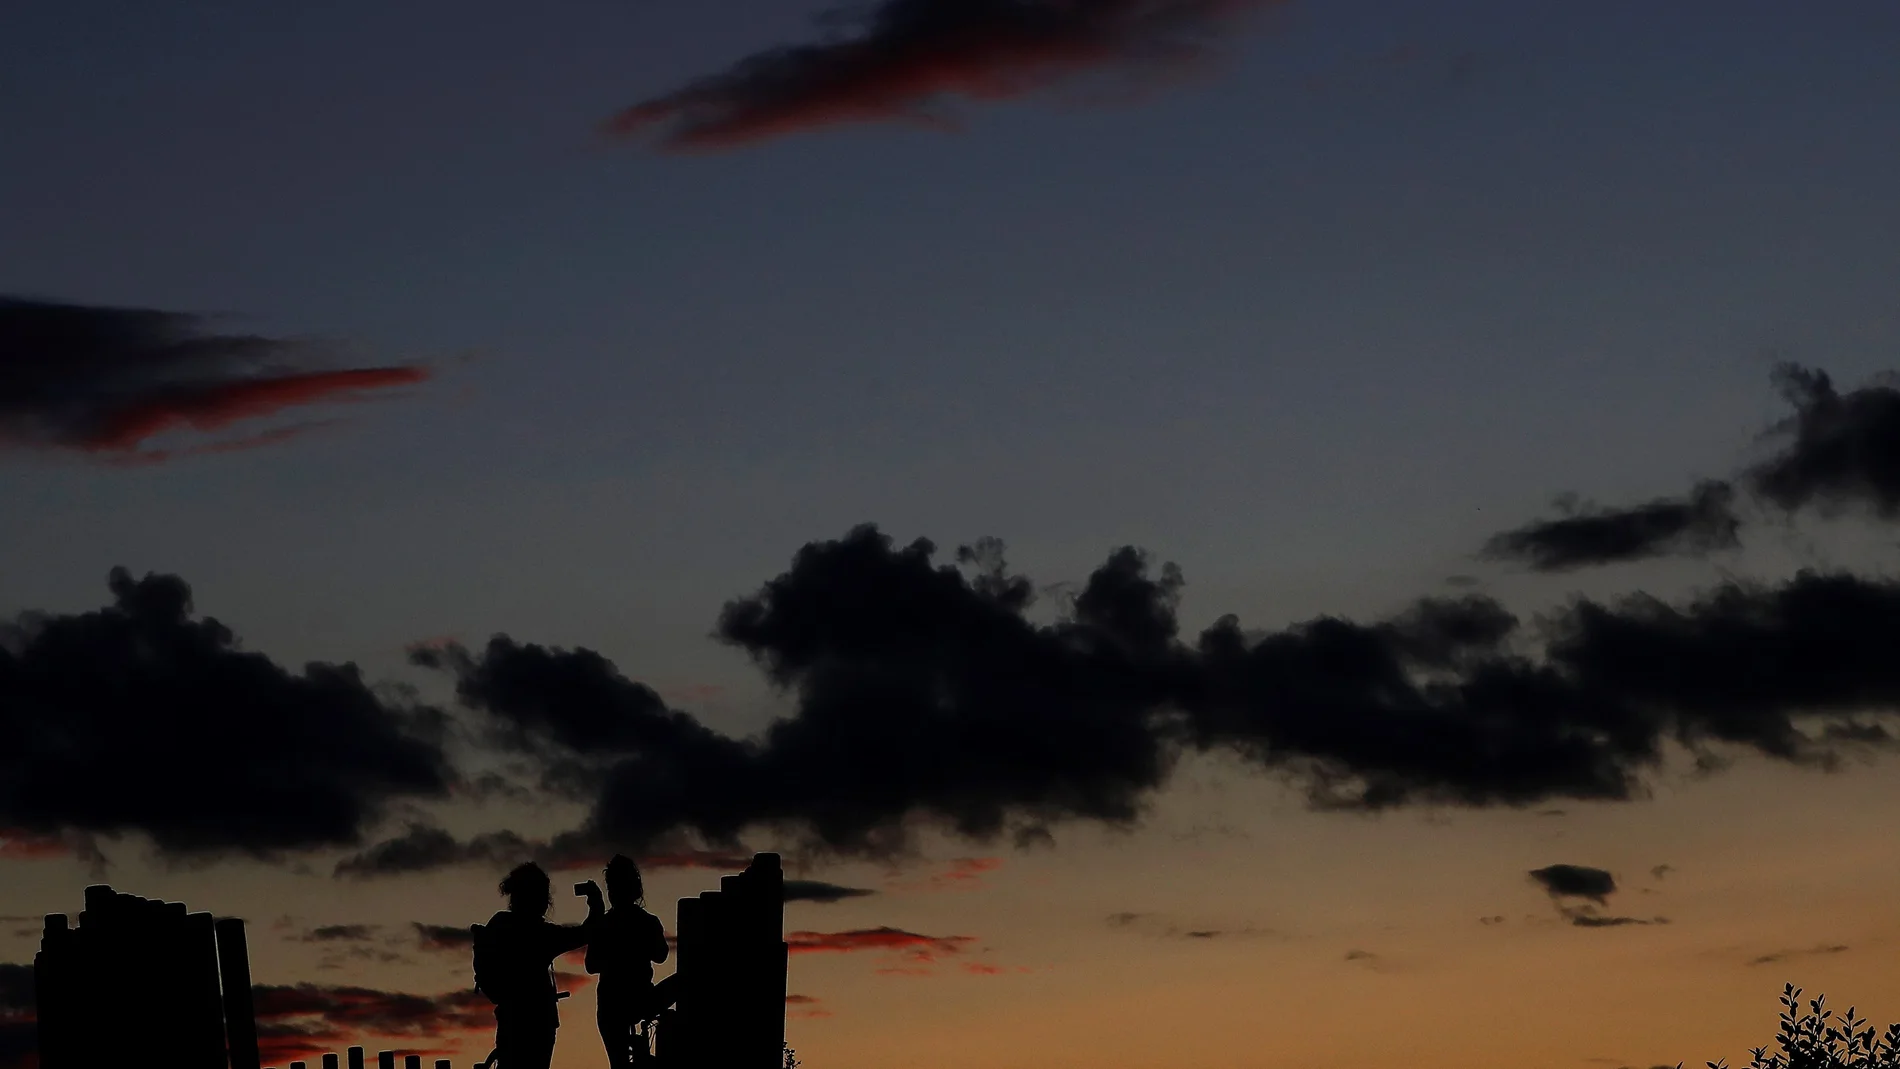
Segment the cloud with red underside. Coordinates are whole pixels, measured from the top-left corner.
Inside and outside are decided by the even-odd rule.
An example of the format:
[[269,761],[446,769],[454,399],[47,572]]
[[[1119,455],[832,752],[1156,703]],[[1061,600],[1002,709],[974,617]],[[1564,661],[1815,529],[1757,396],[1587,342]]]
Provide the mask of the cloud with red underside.
[[786,1007],[786,1015],[788,1019],[820,1019],[833,1017],[832,1012],[822,1006],[822,1000],[816,997],[802,994],[788,994],[785,999]]
[[935,891],[952,890],[976,890],[985,886],[984,877],[1000,869],[1005,862],[999,857],[968,857],[954,859],[948,862],[942,871],[933,873],[920,880],[890,884],[894,889]]
[[956,125],[941,107],[946,99],[997,100],[1019,97],[1097,70],[1116,68],[1176,68],[1199,61],[1244,10],[1274,5],[1278,0],[882,0],[842,32],[836,12],[822,19],[833,31],[819,42],[769,48],[744,57],[725,69],[628,107],[608,123],[611,133],[654,136],[662,147],[673,150],[719,149],[838,123],[898,121],[943,128]]
[[974,889],[982,885],[984,875],[1000,870],[1004,859],[997,857],[955,858],[943,872],[932,877],[930,882],[933,886],[958,889]]
[[0,830],[0,860],[39,860],[67,856],[73,852],[72,848],[63,838],[20,831]]
[[[430,371],[420,365],[338,366],[315,344],[261,336],[217,333],[203,317],[186,313],[62,303],[0,296],[0,447],[70,450],[121,463],[142,463],[270,446],[329,423],[315,420],[219,435],[311,407],[359,402],[426,381]],[[157,444],[174,435],[211,439],[179,447]]]
[[906,960],[926,964],[936,961],[939,955],[954,955],[962,953],[976,938],[968,936],[931,936],[886,926],[882,927],[832,932],[797,931],[788,934],[786,940],[790,953],[846,953],[872,951],[897,953]]

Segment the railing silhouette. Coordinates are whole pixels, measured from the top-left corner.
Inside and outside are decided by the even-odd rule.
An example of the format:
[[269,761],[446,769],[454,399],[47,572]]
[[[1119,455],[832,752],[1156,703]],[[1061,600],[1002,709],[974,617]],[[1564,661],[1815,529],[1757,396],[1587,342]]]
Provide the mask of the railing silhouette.
[[[346,1055],[348,1069],[365,1069],[364,1047],[350,1047]],[[377,1069],[397,1069],[397,1052],[385,1050],[377,1054]],[[402,1069],[422,1069],[423,1056],[414,1054],[405,1054]],[[339,1069],[339,1056],[333,1052],[321,1055],[321,1069]],[[434,1069],[452,1069],[452,1058],[438,1058],[434,1060]],[[307,1062],[302,1060],[289,1062],[289,1069],[307,1069]]]
[[[149,900],[98,885],[85,888],[85,907],[74,926],[65,914],[48,914],[35,968],[40,1069],[104,1069],[140,1061],[137,1050],[154,1050],[166,1069],[267,1069],[261,1064],[245,930],[242,920],[188,911],[182,903]],[[788,946],[783,939],[783,877],[778,854],[758,854],[742,873],[722,877],[720,889],[678,901],[675,976],[666,984],[673,1000],[649,1029],[653,1069],[781,1069]],[[320,1055],[321,1069],[366,1069],[364,1047],[352,1046],[345,1052]],[[397,1051],[378,1051],[376,1069],[397,1069]],[[423,1069],[423,1055],[405,1054],[402,1069]],[[451,1058],[434,1058],[434,1069],[451,1069]],[[311,1069],[308,1060],[296,1060],[287,1069]]]

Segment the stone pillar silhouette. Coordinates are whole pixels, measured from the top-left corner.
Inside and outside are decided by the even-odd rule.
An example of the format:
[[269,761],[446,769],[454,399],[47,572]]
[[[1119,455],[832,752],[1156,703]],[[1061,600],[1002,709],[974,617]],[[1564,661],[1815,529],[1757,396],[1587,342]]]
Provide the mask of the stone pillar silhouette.
[[658,1056],[664,1064],[681,1069],[779,1069],[783,1045],[787,947],[783,939],[783,877],[778,854],[758,854],[743,873],[722,877],[720,889],[680,900],[676,926],[676,1009],[661,1025]]
[[365,1053],[361,1046],[351,1046],[347,1052],[347,1061],[348,1069],[365,1069],[364,1059]]
[[223,1014],[230,1069],[259,1069],[260,1058],[257,1040],[251,976],[248,963],[248,948],[243,920],[236,918],[226,918],[215,922],[218,961],[222,984]]
[[69,927],[65,915],[48,916],[34,967],[42,1069],[92,1069],[132,1060],[131,1043],[164,1051],[166,1064],[181,1069],[225,1069],[227,1063],[219,958],[212,919],[208,914],[190,914],[182,904],[148,900],[96,884],[85,889],[85,905],[76,927]]

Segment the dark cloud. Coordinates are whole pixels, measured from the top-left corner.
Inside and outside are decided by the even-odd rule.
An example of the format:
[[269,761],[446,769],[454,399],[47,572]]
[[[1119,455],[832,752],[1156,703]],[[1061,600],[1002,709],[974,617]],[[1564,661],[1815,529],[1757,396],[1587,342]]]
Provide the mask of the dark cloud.
[[985,101],[1019,96],[1093,70],[1112,67],[1175,67],[1198,60],[1237,14],[1272,0],[880,0],[856,19],[835,11],[826,16],[826,40],[808,44],[776,47],[747,56],[725,70],[630,107],[614,118],[609,128],[620,134],[656,133],[660,144],[671,149],[721,148],[819,126],[846,122],[901,121],[940,127],[952,124],[939,105],[952,96]]
[[1359,949],[1352,949],[1345,954],[1343,960],[1350,962],[1367,962],[1377,960],[1378,956],[1371,952]]
[[412,823],[403,834],[379,842],[338,862],[333,871],[336,876],[363,879],[426,871],[466,864],[480,864],[493,867],[517,864],[535,854],[537,847],[514,833],[506,831],[485,833],[463,841],[441,828]]
[[315,943],[350,942],[363,942],[375,938],[379,926],[359,924],[341,924],[316,927],[304,933],[301,937],[301,941]]
[[[1761,505],[1787,514],[1810,508],[1828,516],[1856,507],[1887,521],[1900,517],[1900,387],[1892,377],[1842,394],[1824,371],[1784,363],[1774,370],[1774,383],[1794,412],[1771,428],[1766,437],[1781,443],[1769,457],[1744,469],[1736,481]],[[1626,509],[1589,509],[1559,519],[1534,522],[1492,537],[1483,550],[1489,558],[1521,560],[1539,571],[1556,571],[1666,555],[1698,556],[1737,546],[1743,521],[1735,508],[1736,483],[1710,479],[1680,498],[1664,498]]]
[[1528,875],[1554,898],[1565,897],[1585,898],[1602,905],[1617,888],[1613,875],[1606,870],[1585,866],[1566,864],[1557,864],[1531,871]]
[[1601,911],[1610,896],[1617,892],[1617,884],[1612,874],[1605,870],[1592,867],[1568,864],[1557,864],[1529,872],[1531,879],[1546,890],[1564,920],[1574,926],[1586,928],[1605,928],[1638,925],[1668,924],[1668,919],[1663,917],[1643,918],[1604,915]]
[[261,1056],[266,1063],[283,1063],[293,1059],[309,1059],[353,1045],[371,1046],[370,1040],[408,1041],[398,1052],[427,1055],[450,1053],[450,1045],[464,1034],[484,1032],[493,1029],[493,1007],[484,996],[471,990],[432,995],[409,994],[356,986],[302,985],[258,985],[253,988]]
[[412,922],[420,946],[425,950],[461,952],[471,951],[473,946],[473,933],[471,927]]
[[[464,839],[435,826],[412,822],[403,833],[376,843],[339,861],[332,872],[334,876],[361,879],[388,877],[465,865],[501,870],[529,859],[550,870],[565,871],[603,868],[614,850],[585,835],[567,834],[550,841],[529,840],[511,831],[486,832]],[[636,859],[643,870],[678,869],[741,871],[751,863],[752,855],[735,851],[683,848],[637,854]]]
[[[1048,623],[1030,619],[1038,585],[1008,570],[999,542],[978,543],[941,562],[928,541],[899,546],[871,526],[801,549],[786,572],[724,608],[716,634],[746,653],[792,700],[793,712],[753,738],[731,738],[672,708],[597,654],[493,639],[477,653],[451,643],[414,651],[414,661],[452,676],[473,737],[589,808],[583,823],[545,843],[502,830],[464,839],[419,822],[342,860],[336,874],[361,877],[535,859],[555,869],[594,868],[620,849],[652,866],[744,867],[743,836],[771,831],[815,848],[891,855],[920,822],[976,840],[1041,834],[1065,820],[1133,824],[1184,753],[1223,751],[1290,778],[1318,806],[1375,809],[1418,803],[1540,807],[1557,800],[1634,798],[1673,744],[1709,762],[1723,746],[1826,769],[1844,752],[1893,744],[1876,719],[1900,706],[1900,582],[1806,571],[1781,584],[1729,582],[1674,604],[1640,595],[1611,602],[1576,600],[1528,626],[1488,596],[1429,598],[1366,624],[1327,616],[1268,631],[1248,631],[1230,616],[1189,637],[1176,619],[1182,574],[1130,547],[1112,552]],[[171,854],[352,846],[392,800],[444,797],[455,778],[440,749],[446,714],[369,690],[351,666],[310,665],[298,676],[238,647],[217,621],[194,619],[181,580],[114,573],[115,606],[82,616],[26,618],[0,640],[0,826],[32,833],[148,831]],[[932,884],[977,886],[996,858],[965,858]]]
[[355,963],[367,963],[384,965],[411,961],[408,957],[384,944],[391,941],[380,937],[381,925],[340,924],[315,927],[305,931],[296,937],[300,942],[318,945],[323,950],[317,968],[327,970],[340,969]]
[[[74,305],[0,296],[0,446],[68,449],[146,461],[171,457],[171,451],[148,447],[154,437],[176,430],[213,432],[309,405],[359,400],[374,393],[423,381],[428,372],[419,366],[325,367],[325,354],[311,344],[250,335],[218,334],[197,315],[141,309]],[[297,433],[302,427],[278,427],[236,438],[226,438],[187,451],[218,451],[272,443]]]
[[168,855],[253,854],[355,843],[392,800],[444,797],[454,777],[440,743],[441,713],[374,693],[353,665],[313,663],[294,673],[260,654],[243,651],[230,630],[213,618],[194,616],[189,586],[175,577],[151,575],[139,580],[116,568],[109,579],[113,605],[79,615],[32,615],[0,628],[0,825],[47,835],[65,829],[98,834],[145,833]]
[[1174,610],[1183,578],[1133,549],[1118,550],[1079,588],[1065,614],[1051,624],[1028,619],[1038,585],[1009,571],[995,542],[966,548],[944,564],[926,540],[902,546],[866,526],[799,551],[788,571],[725,608],[717,629],[796,699],[796,711],[753,739],[729,738],[672,709],[593,652],[546,649],[498,636],[479,655],[454,646],[417,655],[420,662],[453,672],[464,701],[493,721],[495,732],[561,770],[562,783],[591,785],[592,815],[556,849],[633,851],[688,833],[725,847],[749,829],[786,828],[831,848],[877,852],[901,848],[907,821],[930,820],[978,840],[1069,820],[1133,823],[1184,751],[1225,750],[1294,778],[1317,806],[1379,808],[1416,803],[1528,806],[1562,800],[1636,797],[1672,742],[1704,754],[1720,743],[1822,767],[1872,737],[1842,726],[1900,705],[1900,660],[1887,655],[1900,633],[1900,584],[1810,571],[1779,585],[1728,582],[1677,605],[1640,595],[1607,603],[1579,599],[1529,628],[1490,597],[1427,598],[1385,620],[1363,624],[1328,616],[1261,634],[1225,617],[1192,639],[1181,635]]
[[1794,958],[1811,956],[1832,955],[1846,952],[1851,949],[1847,944],[1819,944],[1810,948],[1787,949],[1761,955],[1751,959],[1747,964],[1754,966],[1773,964]]
[[1660,925],[1670,923],[1667,917],[1638,918],[1629,916],[1603,916],[1586,907],[1578,907],[1565,911],[1566,920],[1574,926],[1586,928],[1603,928],[1636,925]]
[[1733,510],[1734,490],[1727,482],[1705,481],[1684,498],[1664,498],[1622,510],[1589,508],[1558,519],[1538,521],[1494,536],[1485,547],[1487,557],[1522,561],[1538,571],[1553,572],[1666,555],[1699,555],[1739,546],[1740,519]]
[[1815,505],[1827,510],[1858,504],[1886,520],[1900,516],[1900,391],[1889,381],[1839,393],[1827,373],[1787,363],[1776,370],[1777,386],[1796,412],[1774,430],[1790,439],[1781,451],[1748,471],[1748,483],[1762,497],[1787,511]]
[[807,901],[821,903],[834,903],[845,899],[868,896],[877,893],[870,889],[845,886],[817,880],[787,879],[784,883],[784,901]]
[[1653,879],[1660,881],[1675,871],[1674,866],[1664,863],[1651,867],[1650,872]]

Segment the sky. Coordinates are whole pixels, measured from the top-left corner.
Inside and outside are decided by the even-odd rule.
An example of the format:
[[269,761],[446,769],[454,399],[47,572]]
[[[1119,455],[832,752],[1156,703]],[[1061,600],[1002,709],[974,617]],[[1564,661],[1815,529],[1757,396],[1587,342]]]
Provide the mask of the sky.
[[[797,878],[864,892],[794,901],[788,1039],[813,1069],[956,1065],[1638,1067],[1738,1057],[1769,1038],[1784,981],[1898,1021],[1894,746],[1900,543],[1900,295],[1900,9],[1886,2],[1525,5],[1492,0],[875,0],[839,11],[794,1],[260,5],[22,0],[0,46],[0,846],[0,1065],[24,1061],[39,914],[75,911],[89,881],[247,919],[269,1020],[326,1042],[486,1052],[464,948],[429,933],[487,918],[502,870],[530,856],[577,875],[618,849],[646,858],[658,915],[755,849],[780,849]],[[577,979],[555,1065],[597,1065],[589,985]],[[404,1023],[402,994],[437,999],[438,1024]]]

